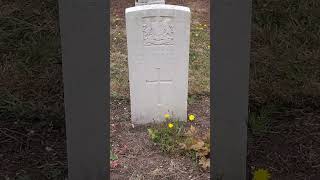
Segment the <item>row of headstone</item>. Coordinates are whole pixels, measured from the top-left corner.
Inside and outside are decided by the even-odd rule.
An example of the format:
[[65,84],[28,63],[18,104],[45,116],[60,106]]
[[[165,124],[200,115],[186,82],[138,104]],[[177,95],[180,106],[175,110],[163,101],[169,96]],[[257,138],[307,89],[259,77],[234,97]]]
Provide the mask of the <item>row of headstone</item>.
[[128,55],[130,91],[131,111],[131,119],[134,124],[143,124],[155,122],[160,122],[164,120],[163,115],[169,113],[174,117],[182,121],[186,119],[187,115],[188,74],[190,30],[190,9],[187,7],[164,4],[164,0],[141,0],[137,2],[135,7],[126,8],[126,24]]

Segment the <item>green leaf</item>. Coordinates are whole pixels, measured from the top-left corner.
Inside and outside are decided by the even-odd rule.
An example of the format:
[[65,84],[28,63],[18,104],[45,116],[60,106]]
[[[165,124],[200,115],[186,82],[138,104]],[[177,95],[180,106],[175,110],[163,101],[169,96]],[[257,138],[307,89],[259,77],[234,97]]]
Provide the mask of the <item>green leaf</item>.
[[115,154],[110,150],[110,160],[113,161],[118,159],[117,155]]
[[150,137],[151,136],[153,135],[151,134],[155,134],[154,133],[153,129],[149,128],[147,129]]
[[154,130],[150,128],[148,130],[149,135],[153,141],[157,141],[159,137],[158,132],[157,130]]

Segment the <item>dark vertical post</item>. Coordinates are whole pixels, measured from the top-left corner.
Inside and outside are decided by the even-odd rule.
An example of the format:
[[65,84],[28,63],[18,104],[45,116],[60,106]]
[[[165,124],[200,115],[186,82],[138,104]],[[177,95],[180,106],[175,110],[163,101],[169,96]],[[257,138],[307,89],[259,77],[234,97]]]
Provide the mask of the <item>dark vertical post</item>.
[[211,24],[213,31],[211,35],[212,49],[211,77],[212,87],[212,114],[213,118],[212,125],[212,138],[213,142],[212,149],[212,170],[214,175],[214,179],[233,180],[246,180],[247,131],[248,109],[248,100],[250,45],[251,19],[251,0],[245,0],[241,1],[237,0],[213,0],[211,3],[211,10],[213,23]]
[[109,61],[109,51],[108,44],[109,30],[108,26],[109,20],[109,12],[108,14],[109,2],[106,0],[59,0],[60,16],[60,29],[62,48],[63,74],[64,82],[64,93],[67,139],[68,166],[69,180],[103,180],[107,179],[107,160],[108,156],[107,145],[108,140],[107,135],[109,112],[107,108],[109,91],[108,83],[109,77]]

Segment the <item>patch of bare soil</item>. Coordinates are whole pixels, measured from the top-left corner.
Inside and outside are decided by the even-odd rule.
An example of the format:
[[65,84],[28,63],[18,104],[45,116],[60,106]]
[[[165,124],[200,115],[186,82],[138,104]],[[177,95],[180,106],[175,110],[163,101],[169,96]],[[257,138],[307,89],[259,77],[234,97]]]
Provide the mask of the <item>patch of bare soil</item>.
[[300,109],[293,108],[280,112],[274,113],[272,119],[269,132],[263,135],[249,137],[248,142],[248,163],[251,168],[266,168],[272,172],[272,179],[281,180],[293,179],[298,180],[302,180],[306,179],[311,180],[316,180],[320,179],[320,111],[310,108],[305,107]]
[[[119,101],[113,100],[111,106],[111,116],[113,117],[111,121],[111,139],[113,152],[117,155],[119,159],[111,163],[111,179],[157,179],[155,180],[163,179],[181,180],[190,179],[200,179],[198,180],[210,179],[210,175],[209,171],[201,170],[191,158],[182,156],[175,154],[168,154],[161,152],[158,146],[154,145],[147,135],[147,127],[145,126],[132,127],[130,120],[129,102],[124,100]],[[188,111],[191,112],[197,116],[197,122],[196,127],[202,128],[205,132],[209,128],[210,108],[209,98],[204,97],[190,105]]]
[[18,178],[27,177],[33,180],[52,180],[54,175],[56,180],[64,179],[63,178],[66,174],[67,159],[66,154],[66,141],[65,132],[63,124],[48,123],[44,121],[42,123],[35,120],[29,123],[20,121],[1,119],[0,128],[0,180],[7,178]]

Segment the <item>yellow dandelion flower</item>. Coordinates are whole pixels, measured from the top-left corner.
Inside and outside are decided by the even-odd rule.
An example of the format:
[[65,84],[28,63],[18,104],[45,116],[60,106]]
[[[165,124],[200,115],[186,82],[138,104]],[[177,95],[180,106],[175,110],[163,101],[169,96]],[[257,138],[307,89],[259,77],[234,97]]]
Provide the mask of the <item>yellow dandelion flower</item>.
[[167,120],[168,118],[169,120],[170,116],[169,114],[165,114],[164,116]]
[[254,175],[253,180],[270,180],[271,176],[269,172],[268,171],[268,170],[263,169],[259,169],[255,171],[253,175]]
[[190,121],[194,121],[195,120],[195,116],[193,115],[189,115],[189,119]]
[[168,128],[173,128],[175,126],[171,123],[169,123],[168,126]]

